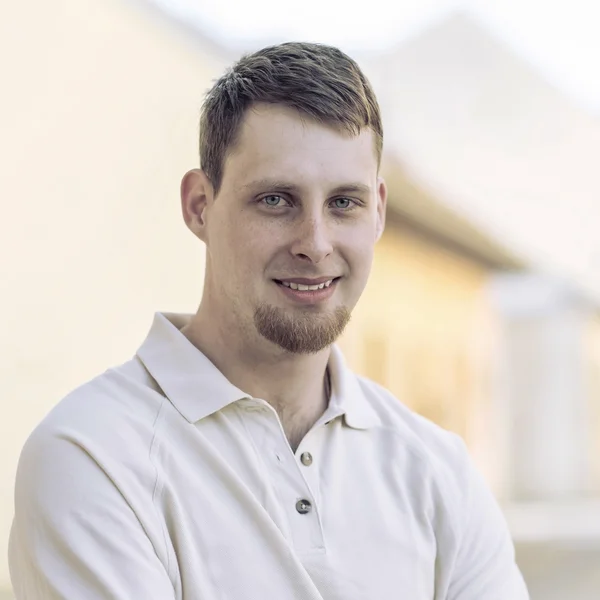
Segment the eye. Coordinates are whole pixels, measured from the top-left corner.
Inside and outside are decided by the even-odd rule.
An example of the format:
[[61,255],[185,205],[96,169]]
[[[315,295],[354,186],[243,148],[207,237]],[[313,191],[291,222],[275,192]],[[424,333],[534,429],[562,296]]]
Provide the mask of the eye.
[[338,209],[344,210],[345,209],[351,208],[353,204],[355,204],[351,199],[341,197],[343,198],[337,198],[332,201],[334,203],[334,207]]
[[274,194],[263,197],[261,200],[264,204],[270,207],[281,207],[289,204],[282,196]]

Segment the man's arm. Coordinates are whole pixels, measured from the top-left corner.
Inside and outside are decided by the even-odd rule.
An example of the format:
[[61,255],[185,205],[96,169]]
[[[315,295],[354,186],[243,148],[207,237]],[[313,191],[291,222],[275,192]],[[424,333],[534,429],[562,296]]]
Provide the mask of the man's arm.
[[467,456],[467,482],[463,504],[459,509],[459,520],[462,533],[459,542],[458,552],[446,600],[529,600],[529,595],[521,574],[515,562],[515,552],[506,521],[486,482]]
[[174,588],[165,568],[134,511],[102,467],[81,446],[70,439],[36,430],[22,452],[17,475],[15,495],[15,514],[9,542],[9,562],[12,583],[17,600],[130,600],[137,598],[148,600],[175,600]]

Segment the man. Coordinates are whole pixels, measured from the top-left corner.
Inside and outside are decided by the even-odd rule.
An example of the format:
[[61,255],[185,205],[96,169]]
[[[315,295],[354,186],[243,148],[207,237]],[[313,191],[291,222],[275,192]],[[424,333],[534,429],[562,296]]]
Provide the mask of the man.
[[505,523],[493,498],[473,468],[462,441],[409,411],[384,389],[349,372],[335,344],[367,282],[375,244],[384,229],[387,187],[378,174],[383,138],[379,108],[372,89],[355,62],[334,47],[291,43],[267,48],[240,60],[210,91],[203,108],[200,142],[201,168],[186,173],[180,186],[184,223],[206,246],[205,284],[201,303],[196,315],[157,314],[147,338],[131,361],[108,371],[74,391],[53,410],[30,437],[21,455],[16,486],[16,512],[10,540],[10,569],[17,599],[272,600],[525,600],[527,596]]

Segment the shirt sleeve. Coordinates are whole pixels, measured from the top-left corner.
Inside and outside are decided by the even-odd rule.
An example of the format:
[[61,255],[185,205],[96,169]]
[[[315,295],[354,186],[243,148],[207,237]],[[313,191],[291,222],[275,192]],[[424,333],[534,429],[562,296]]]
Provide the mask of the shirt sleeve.
[[138,597],[147,600],[175,600],[175,591],[166,569],[135,512],[100,464],[79,444],[63,436],[45,434],[35,431],[25,445],[18,466],[15,493],[15,513],[9,541],[9,565],[15,600],[131,600]]
[[515,560],[515,550],[504,515],[485,481],[468,456],[466,468],[467,480],[463,505],[459,507],[458,521],[463,525],[452,577],[450,582],[447,600],[529,600],[529,595],[523,578]]

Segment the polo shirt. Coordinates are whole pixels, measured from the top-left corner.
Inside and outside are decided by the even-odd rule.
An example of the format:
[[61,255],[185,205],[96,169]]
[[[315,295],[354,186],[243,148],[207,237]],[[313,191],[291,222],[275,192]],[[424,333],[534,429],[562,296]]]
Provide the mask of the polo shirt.
[[331,395],[328,407],[293,453],[274,408],[234,386],[180,331],[191,315],[157,313],[145,341],[133,358],[80,386],[57,404],[28,438],[19,460],[9,552],[10,571],[16,600],[525,600],[529,597],[515,561],[513,546],[501,510],[472,463],[462,440],[414,413],[382,387],[349,371],[337,346],[332,348],[330,361]]

